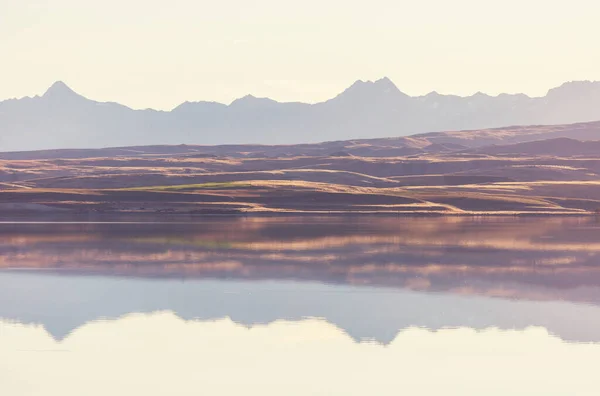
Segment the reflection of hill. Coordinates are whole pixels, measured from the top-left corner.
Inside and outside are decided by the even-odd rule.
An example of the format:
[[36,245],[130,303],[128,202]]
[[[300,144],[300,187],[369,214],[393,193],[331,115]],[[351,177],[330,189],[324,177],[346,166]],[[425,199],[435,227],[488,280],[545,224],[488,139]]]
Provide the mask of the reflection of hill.
[[150,277],[306,280],[340,284],[355,284],[403,288],[539,300],[564,300],[600,303],[596,287],[600,285],[600,269],[597,264],[597,255],[600,250],[600,234],[596,223],[589,219],[552,218],[519,220],[508,218],[481,220],[462,218],[439,218],[426,219],[362,218],[314,219],[289,218],[236,219],[190,224],[121,224],[3,225],[0,229],[0,268],[50,269],[70,272]]

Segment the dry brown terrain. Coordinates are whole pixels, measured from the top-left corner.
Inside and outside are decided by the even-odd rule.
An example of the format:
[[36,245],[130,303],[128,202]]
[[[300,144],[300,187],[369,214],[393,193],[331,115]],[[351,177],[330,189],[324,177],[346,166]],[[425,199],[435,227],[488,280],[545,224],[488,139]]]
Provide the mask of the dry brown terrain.
[[489,130],[423,134],[410,137],[332,142],[306,145],[274,146],[241,145],[233,146],[150,146],[81,150],[58,150],[0,153],[0,210],[4,215],[22,213],[171,213],[204,214],[343,213],[442,214],[590,214],[600,209],[600,142],[579,140],[600,138],[600,122],[558,126],[515,127]]

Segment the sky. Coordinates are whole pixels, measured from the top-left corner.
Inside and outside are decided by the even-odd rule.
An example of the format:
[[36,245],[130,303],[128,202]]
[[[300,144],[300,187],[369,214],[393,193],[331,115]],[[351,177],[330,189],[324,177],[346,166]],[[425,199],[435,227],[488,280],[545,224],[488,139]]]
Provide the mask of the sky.
[[247,94],[284,101],[318,102],[333,97],[357,80],[373,80],[387,76],[404,92],[411,95],[422,95],[432,91],[447,94],[469,95],[479,91],[494,95],[504,92],[543,96],[548,89],[573,80],[600,80],[600,53],[598,49],[600,2],[596,0],[428,0],[424,1],[404,0],[308,0],[296,1],[270,0],[102,0],[0,0],[0,99],[42,94],[54,81],[61,80],[86,97],[102,101],[116,101],[134,108],[170,109],[185,101],[207,100],[228,103]]

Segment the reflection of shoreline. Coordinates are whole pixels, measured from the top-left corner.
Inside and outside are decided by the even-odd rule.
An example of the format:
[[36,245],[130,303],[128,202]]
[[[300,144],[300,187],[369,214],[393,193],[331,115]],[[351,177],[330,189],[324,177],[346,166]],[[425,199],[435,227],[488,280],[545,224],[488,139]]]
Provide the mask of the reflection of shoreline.
[[600,249],[600,228],[596,222],[578,219],[545,219],[527,220],[510,218],[496,219],[394,219],[374,217],[369,219],[347,218],[342,219],[318,218],[309,221],[289,219],[251,219],[175,224],[0,224],[0,270],[41,270],[70,274],[107,275],[150,278],[267,280],[296,280],[334,284],[362,285],[535,300],[564,300],[600,304],[600,267],[598,260]]
[[248,327],[276,322],[282,320],[297,322],[307,318],[320,318],[342,329],[356,341],[373,340],[388,345],[402,329],[420,327],[432,330],[461,327],[482,330],[491,328],[522,330],[533,326],[546,328],[550,333],[570,342],[600,342],[600,307],[596,306],[555,301],[541,302],[445,293],[431,293],[419,291],[319,284],[302,282],[253,281],[249,282],[230,281],[120,278],[116,277],[76,277],[26,272],[17,274],[0,273],[0,318],[22,323],[41,324],[59,341],[83,325],[101,319],[113,320],[133,313],[173,312],[183,320],[211,321],[226,318]]

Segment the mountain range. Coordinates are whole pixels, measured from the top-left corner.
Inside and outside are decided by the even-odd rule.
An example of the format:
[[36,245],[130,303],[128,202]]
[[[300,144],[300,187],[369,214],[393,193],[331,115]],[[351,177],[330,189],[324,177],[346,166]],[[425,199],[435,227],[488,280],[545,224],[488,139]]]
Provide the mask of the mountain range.
[[234,101],[229,105],[213,102],[186,102],[170,111],[136,110],[114,102],[97,102],[79,95],[62,82],[56,82],[41,96],[12,99],[0,102],[0,151],[163,144],[282,144],[309,143],[347,139],[404,136],[427,132],[480,129],[517,125],[549,125],[600,120],[600,82],[583,81],[569,82],[550,90],[545,97],[531,97],[521,94],[502,94],[495,96],[478,93],[468,97],[431,93],[424,96],[411,97],[400,91],[390,79],[384,78],[376,81],[358,81],[334,98],[317,104],[279,102],[266,98],[259,98],[249,95]]

